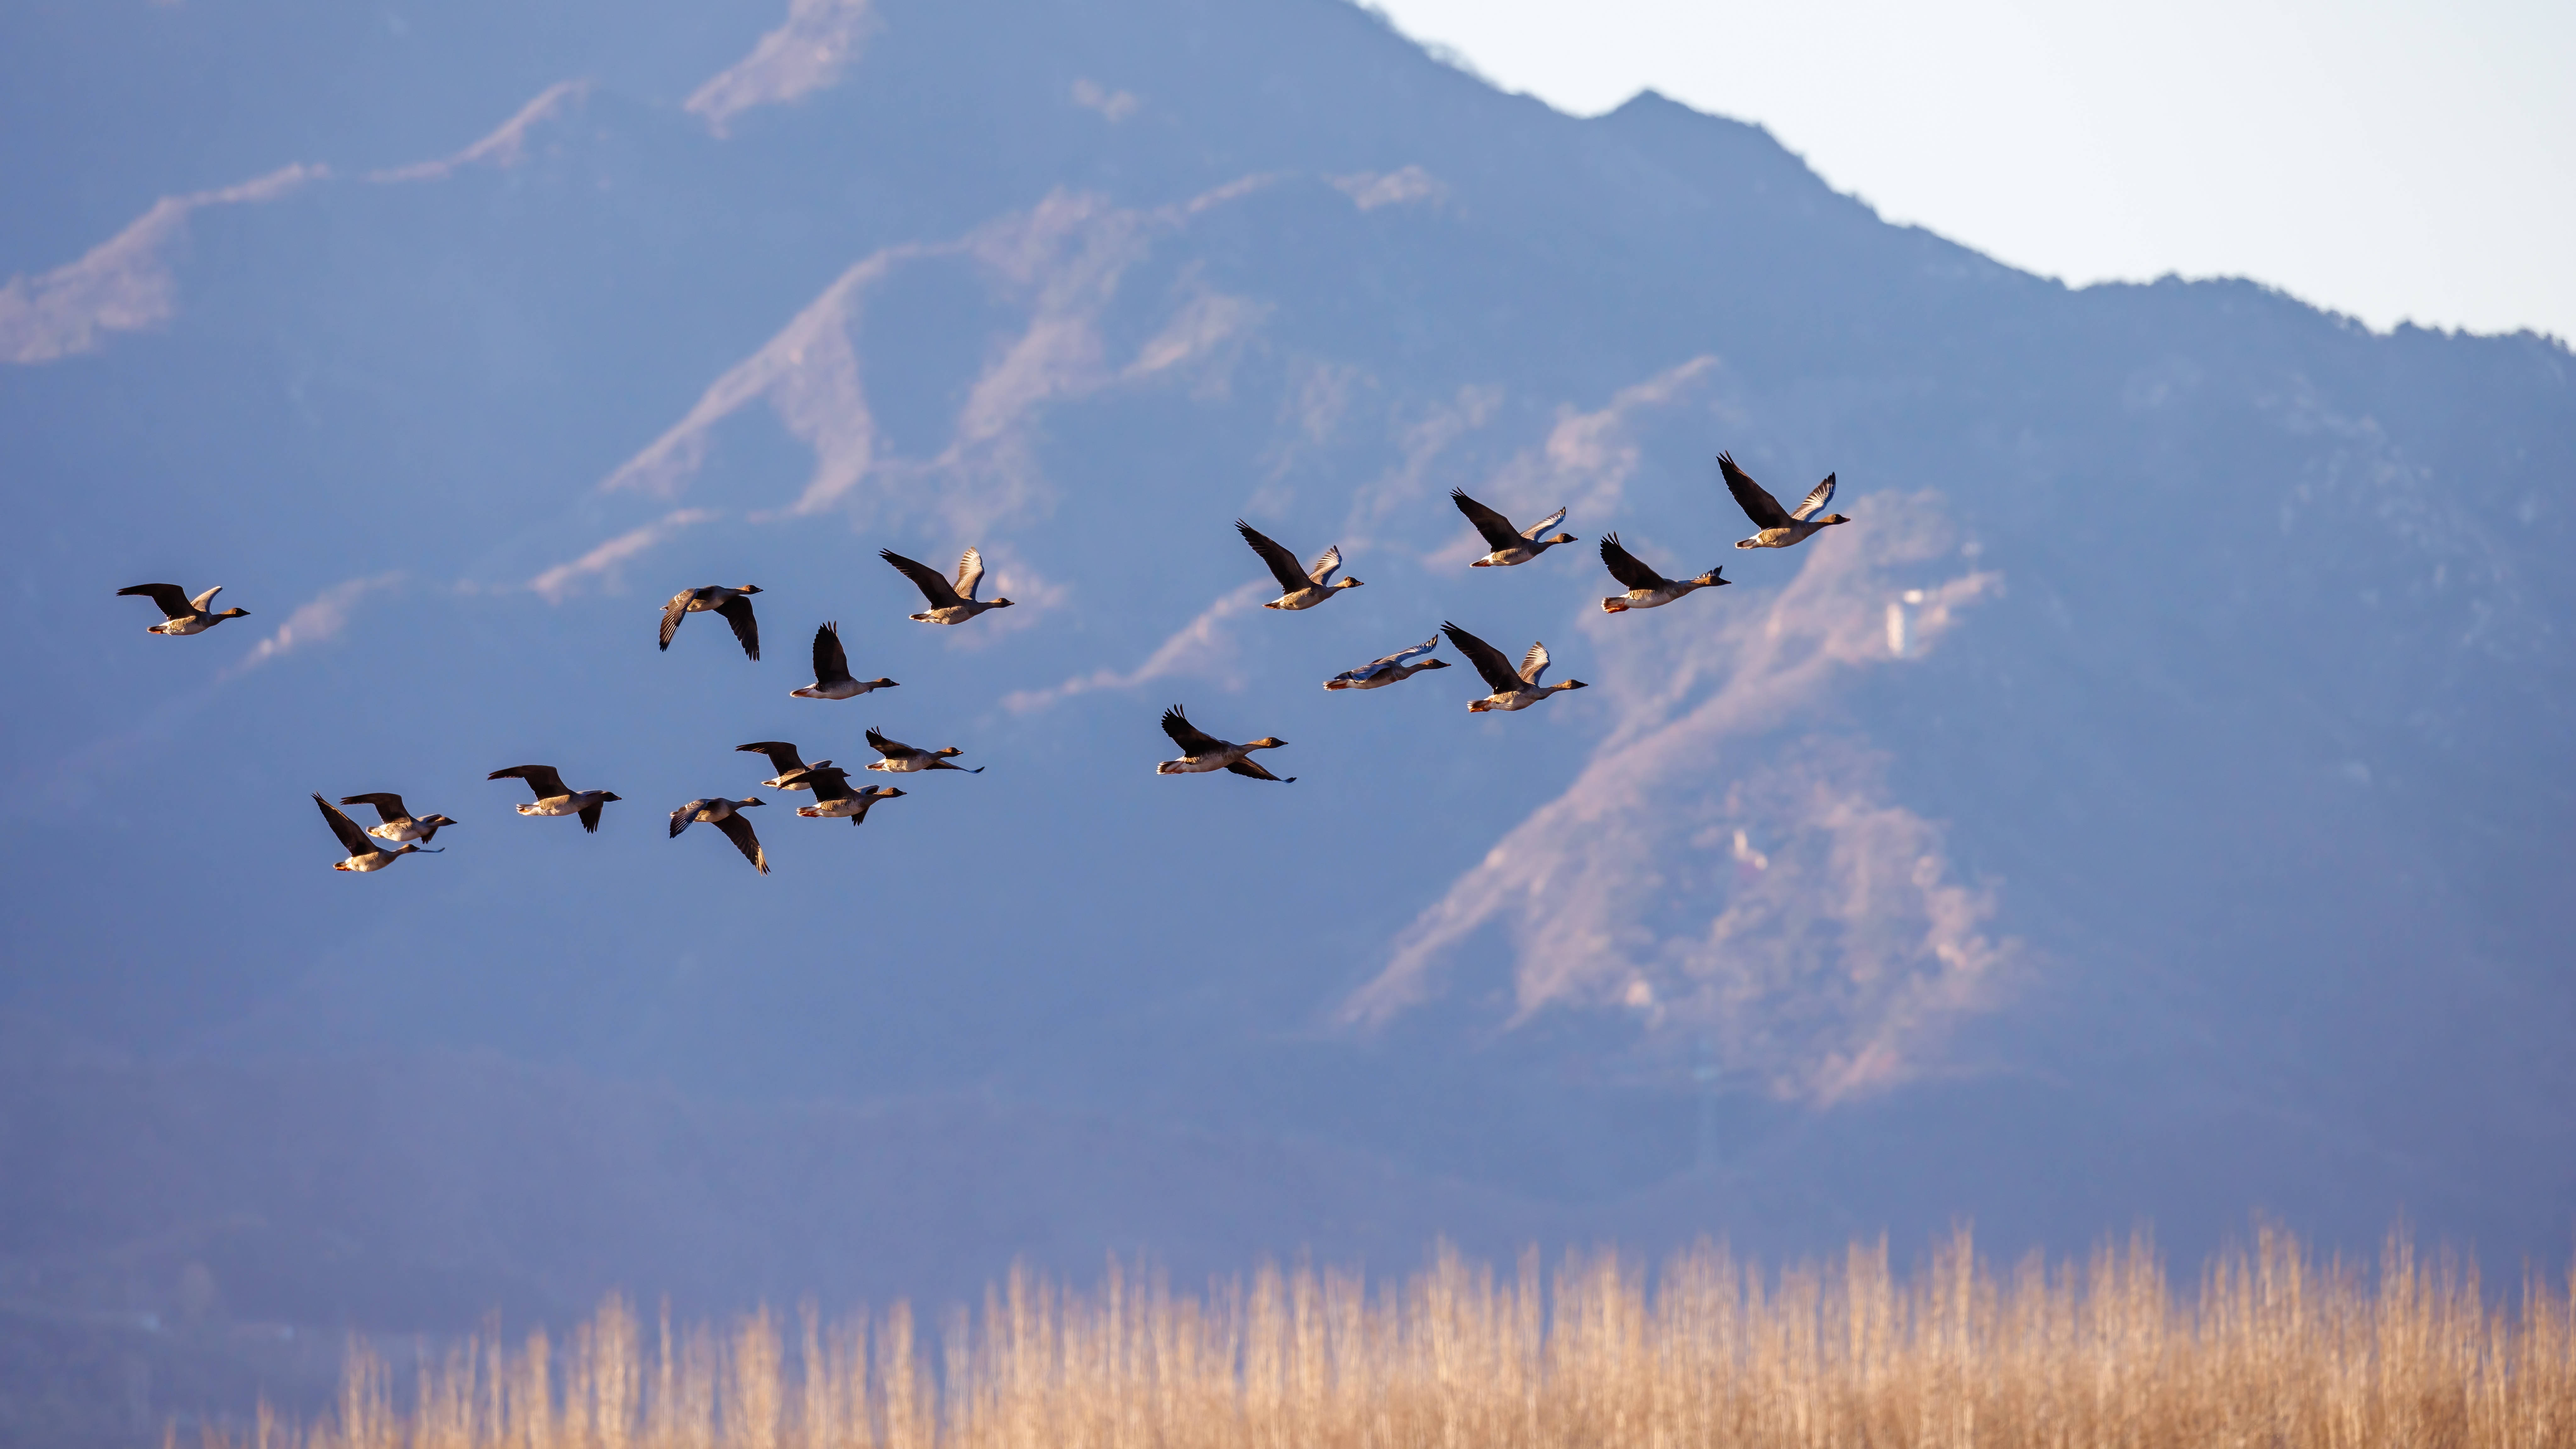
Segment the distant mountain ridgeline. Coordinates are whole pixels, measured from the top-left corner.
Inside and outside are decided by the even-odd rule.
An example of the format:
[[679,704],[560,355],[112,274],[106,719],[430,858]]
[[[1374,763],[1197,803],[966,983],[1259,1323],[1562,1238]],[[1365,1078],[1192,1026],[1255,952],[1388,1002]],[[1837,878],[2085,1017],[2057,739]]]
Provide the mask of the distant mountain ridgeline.
[[[1593,121],[1492,92],[1342,4],[955,7],[800,2],[787,10],[535,23],[473,8],[420,19],[416,47],[276,13],[166,19],[274,76],[161,162],[69,85],[40,92],[118,164],[80,190],[28,168],[31,204],[124,188],[132,203],[76,239],[28,220],[0,233],[0,451],[28,628],[3,647],[25,704],[9,713],[12,1008],[161,1068],[378,1059],[397,1085],[458,1053],[715,1104],[988,1101],[1002,1118],[1313,1153],[1311,1217],[1204,1232],[1211,1262],[1312,1224],[1317,1241],[1602,1230],[1657,1247],[1714,1226],[1789,1251],[1958,1218],[2066,1248],[2144,1215],[2191,1254],[2265,1206],[2324,1242],[2370,1243],[2396,1212],[2497,1253],[2563,1254],[2569,1167],[2568,815],[2570,355],[2552,340],[2370,332],[2243,281],[2063,289],[1836,196],[1762,131],[1646,96]],[[746,739],[852,760],[868,725],[990,766],[921,783],[858,829],[762,819],[770,878],[659,821],[680,800],[747,791]],[[929,1212],[872,1248],[971,1286],[1020,1241],[1087,1255],[1180,1232],[1148,1206],[1157,1169],[1115,1179],[1076,1222],[1039,1199],[987,1234]],[[1320,683],[1449,622],[1516,653],[1535,638],[1591,689],[1522,716],[1469,716],[1472,670],[1332,695]],[[457,818],[436,856],[363,881],[334,877],[310,791],[389,791]],[[519,1247],[458,1245],[524,1312],[579,1312],[612,1283],[646,1290],[720,1214],[606,1245],[541,1290]],[[1790,498],[1831,470],[1852,523],[1784,553],[1753,553],[1711,462],[1720,447]],[[1227,740],[1276,735],[1293,789],[1151,776],[1167,704]],[[945,562],[976,544],[1014,609],[939,631],[877,549]],[[464,1311],[362,1256],[291,1310],[399,1328]],[[1238,516],[1308,557],[1333,543],[1367,587],[1323,610],[1272,613]],[[537,759],[620,795],[597,838],[514,817],[491,769]],[[144,577],[223,585],[251,615],[197,640],[148,640],[111,592]],[[759,583],[765,663],[706,628],[648,647],[660,600],[707,581]],[[1725,565],[1732,587],[1614,616],[1593,541],[1610,531],[1667,575]],[[1581,545],[1484,571],[1451,487],[1526,521],[1564,504]],[[876,694],[844,704],[790,700],[813,626],[833,619]],[[104,19],[43,40],[68,77],[180,65],[166,38],[115,55]],[[283,1221],[333,1215],[250,1178],[224,1201]],[[79,1258],[128,1240],[69,1215],[42,1251]],[[802,1253],[851,1231],[822,1213],[762,1229]],[[240,1150],[230,1122],[168,1139],[173,1160]],[[1232,1222],[1222,1171],[1172,1200]],[[421,1130],[427,1161],[478,1161],[465,1136]],[[301,80],[338,65],[401,106]],[[124,1158],[53,1157],[62,1191]],[[984,1170],[929,1152],[921,1190]],[[780,1158],[857,1150],[818,1128]],[[691,1137],[670,1171],[715,1170]]]

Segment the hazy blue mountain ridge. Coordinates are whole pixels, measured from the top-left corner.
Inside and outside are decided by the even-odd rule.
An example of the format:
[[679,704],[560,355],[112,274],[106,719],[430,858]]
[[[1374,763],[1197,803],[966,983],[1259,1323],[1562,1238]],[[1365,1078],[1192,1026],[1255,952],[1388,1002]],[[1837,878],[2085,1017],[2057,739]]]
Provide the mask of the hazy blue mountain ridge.
[[[2061,288],[1837,196],[1760,130],[1647,96],[1591,121],[1491,91],[1340,4],[1139,4],[804,7],[854,59],[814,88],[758,59],[774,11],[444,10],[397,39],[320,12],[151,13],[138,43],[69,11],[17,22],[10,184],[33,202],[0,227],[0,460],[24,617],[8,643],[13,808],[0,826],[16,1041],[4,1136],[20,1297],[153,1302],[198,1261],[240,1319],[458,1328],[481,1303],[562,1316],[612,1284],[694,1300],[959,1293],[1021,1253],[1080,1274],[1112,1247],[1214,1270],[1261,1251],[1386,1255],[1444,1229],[1482,1251],[1610,1235],[1652,1250],[1703,1231],[1776,1252],[1975,1219],[1996,1245],[2071,1248],[2145,1218],[2188,1255],[2262,1210],[2363,1248],[2399,1211],[2494,1258],[2563,1257],[2570,1192],[2567,939],[2569,353],[2553,339],[2372,332],[2244,281]],[[758,878],[706,831],[664,840],[666,810],[763,775],[733,744],[782,737],[855,765],[867,724],[991,769],[911,781],[861,829],[753,811],[777,873]],[[1352,698],[1317,686],[1450,620],[1596,686],[1512,718],[1468,717],[1460,669]],[[347,881],[305,793],[389,789],[460,818],[443,855]],[[1853,524],[1786,554],[1748,554],[1710,457],[1722,446],[1787,497],[1836,470]],[[1150,777],[1168,702],[1224,736],[1281,735],[1292,787]],[[944,564],[972,541],[1019,608],[931,631],[878,547]],[[1337,541],[1364,588],[1304,616],[1268,614],[1237,515],[1308,556]],[[1582,546],[1472,574],[1453,485],[1527,520],[1567,503]],[[623,795],[600,834],[513,816],[490,768],[540,759]],[[1732,588],[1613,619],[1592,541],[1609,529],[1668,574],[1725,564]],[[698,618],[660,655],[646,637],[673,588],[758,581],[763,663]],[[254,616],[174,642],[113,587],[149,577],[226,590]],[[833,706],[787,699],[822,618],[900,689]],[[132,88],[167,71],[167,118],[145,129]]]

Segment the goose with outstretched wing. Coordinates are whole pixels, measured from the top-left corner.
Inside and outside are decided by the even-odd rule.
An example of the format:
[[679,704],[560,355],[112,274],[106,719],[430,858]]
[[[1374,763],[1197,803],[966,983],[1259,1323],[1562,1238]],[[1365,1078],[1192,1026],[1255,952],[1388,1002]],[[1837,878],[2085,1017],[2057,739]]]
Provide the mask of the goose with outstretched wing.
[[709,586],[682,590],[666,603],[659,630],[659,647],[666,652],[680,624],[690,612],[715,612],[725,619],[748,658],[756,663],[759,658],[759,638],[756,618],[748,596],[762,591],[757,585]]
[[403,855],[414,853],[444,853],[438,850],[425,851],[417,844],[404,842],[391,849],[362,829],[344,813],[333,806],[318,792],[312,798],[346,853],[346,857],[333,865],[334,870],[364,873],[384,868]]
[[1841,514],[1815,516],[1830,502],[1836,488],[1836,475],[1830,474],[1793,510],[1784,510],[1774,497],[1723,452],[1717,458],[1730,493],[1759,531],[1734,545],[1740,549],[1788,547],[1804,541],[1826,527],[1851,522]]
[[1265,603],[1264,608],[1297,611],[1313,607],[1342,590],[1362,586],[1363,581],[1349,577],[1330,582],[1343,563],[1337,545],[1328,548],[1310,567],[1301,566],[1293,553],[1238,518],[1234,524],[1242,538],[1262,559],[1284,591],[1278,599]]
[[750,824],[739,812],[745,808],[762,806],[766,803],[757,797],[730,799],[718,797],[693,800],[671,812],[669,835],[675,839],[693,823],[707,823],[719,829],[761,874],[769,873],[763,850]]
[[759,782],[762,787],[786,791],[802,791],[810,788],[808,772],[833,764],[829,759],[817,761],[810,765],[803,761],[796,745],[790,742],[768,741],[744,744],[736,747],[736,752],[757,753],[768,757],[774,772],[772,778]]
[[365,831],[369,835],[397,843],[417,841],[425,843],[433,839],[438,829],[457,823],[441,813],[415,818],[407,809],[401,796],[389,791],[340,797],[340,805],[367,805],[376,809],[382,823]]
[[1366,665],[1339,673],[1323,685],[1329,691],[1376,689],[1400,682],[1420,672],[1449,667],[1446,660],[1421,658],[1437,647],[1440,637],[1436,634],[1422,643],[1380,658]]
[[1542,537],[1563,521],[1569,511],[1564,507],[1526,529],[1516,530],[1506,516],[1466,495],[1461,489],[1452,489],[1451,498],[1488,546],[1489,552],[1470,567],[1506,567],[1528,562],[1553,546],[1578,541],[1569,532]]
[[888,550],[880,549],[880,557],[903,574],[920,590],[930,608],[908,616],[916,621],[945,625],[955,625],[994,609],[1013,607],[1013,601],[1005,597],[981,602],[975,597],[986,568],[978,549],[970,546],[961,557],[954,581],[926,565]]
[[907,773],[940,770],[950,770],[967,773],[981,773],[984,767],[962,767],[951,764],[948,760],[964,753],[959,747],[951,746],[935,751],[927,751],[893,740],[871,727],[866,732],[866,740],[883,758],[866,766],[867,770],[895,773]]
[[856,790],[849,788],[847,771],[834,767],[816,766],[808,776],[817,801],[814,805],[798,808],[797,815],[808,818],[849,819],[855,826],[862,823],[870,807],[881,800],[900,797],[908,793],[898,788],[871,784]]
[[594,833],[598,830],[604,804],[621,800],[620,795],[605,791],[572,791],[566,786],[555,767],[548,765],[523,765],[494,771],[486,779],[493,780],[516,778],[527,784],[535,795],[534,802],[516,805],[517,812],[525,816],[546,817],[578,816],[586,832]]
[[826,700],[847,700],[885,687],[898,687],[898,682],[885,677],[861,682],[853,676],[835,622],[826,622],[818,628],[813,640],[812,657],[815,680],[814,684],[791,691],[793,697]]
[[1155,772],[1162,775],[1215,772],[1222,770],[1250,778],[1292,784],[1297,777],[1278,777],[1248,758],[1251,751],[1283,747],[1287,742],[1269,736],[1240,744],[1219,740],[1194,726],[1186,717],[1183,706],[1175,705],[1167,709],[1161,720],[1163,731],[1183,751],[1181,759],[1159,762]]
[[1602,600],[1601,608],[1608,613],[1658,607],[1702,589],[1725,586],[1731,582],[1722,578],[1722,569],[1713,569],[1693,578],[1678,580],[1664,578],[1625,549],[1615,532],[1600,539],[1600,555],[1606,568],[1627,590],[1626,594]]
[[247,610],[230,608],[220,612],[209,612],[208,607],[224,586],[216,586],[191,599],[178,585],[166,583],[150,583],[126,587],[117,591],[118,596],[140,596],[149,598],[165,616],[163,622],[146,627],[148,632],[173,637],[189,636],[201,633],[228,619],[247,616]]
[[1552,661],[1543,643],[1533,643],[1517,669],[1496,647],[1453,624],[1444,623],[1443,631],[1490,687],[1490,694],[1467,705],[1471,712],[1519,711],[1557,693],[1589,687],[1581,680],[1568,680],[1550,686],[1539,683]]

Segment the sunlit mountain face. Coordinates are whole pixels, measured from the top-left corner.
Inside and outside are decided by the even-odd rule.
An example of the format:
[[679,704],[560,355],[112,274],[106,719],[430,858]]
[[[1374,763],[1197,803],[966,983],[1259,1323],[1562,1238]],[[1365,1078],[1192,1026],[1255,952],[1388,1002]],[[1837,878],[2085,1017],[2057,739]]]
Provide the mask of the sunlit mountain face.
[[[1116,1250],[1200,1274],[1270,1253],[1408,1263],[1436,1232],[1483,1249],[1616,1240],[1653,1253],[1703,1233],[1786,1254],[1973,1223],[1998,1251],[2071,1250],[2144,1221],[2190,1256],[2264,1214],[2363,1249],[2400,1214],[2505,1268],[2562,1259],[2576,1180],[2569,639],[2576,382],[2556,340],[2370,331],[2243,281],[2068,289],[1875,217],[1753,128],[1647,96],[1593,121],[1490,90],[1341,3],[1022,5],[797,0],[795,5],[67,10],[1,20],[0,485],[16,591],[7,667],[0,1277],[107,1364],[127,1318],[421,1330],[580,1312],[612,1285],[698,1304],[966,1293],[1017,1258],[1083,1275]],[[743,742],[786,740],[857,773],[869,727],[985,771],[912,775],[860,825],[799,817]],[[1464,659],[1379,691],[1320,687],[1449,623],[1589,686],[1505,715]],[[311,795],[389,791],[460,822],[385,872],[342,874]],[[1735,550],[1752,528],[1717,477],[1719,449],[1791,503],[1831,472],[1847,524],[1789,550]],[[1011,608],[943,629],[880,548],[947,568],[972,545]],[[1154,773],[1169,705],[1297,783]],[[1453,487],[1527,524],[1564,505],[1579,543],[1487,570]],[[1595,542],[1609,532],[1668,578],[1724,566],[1728,587],[1617,615]],[[709,614],[653,647],[663,601],[707,583],[758,585],[759,663]],[[1366,585],[1291,613],[1236,519]],[[514,814],[526,762],[617,795],[599,828]],[[755,793],[766,877],[709,828],[667,835],[681,801]],[[844,703],[791,698],[825,620],[880,691]],[[251,611],[196,638],[151,638],[147,580]],[[164,1404],[242,1387],[162,1338]]]

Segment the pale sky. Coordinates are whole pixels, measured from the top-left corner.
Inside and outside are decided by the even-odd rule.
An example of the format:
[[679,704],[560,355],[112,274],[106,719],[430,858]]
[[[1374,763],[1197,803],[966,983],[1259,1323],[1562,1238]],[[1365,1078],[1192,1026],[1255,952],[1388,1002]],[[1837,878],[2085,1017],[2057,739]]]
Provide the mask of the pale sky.
[[2166,0],[2158,5],[1969,0],[1936,6],[1899,0],[1383,0],[1379,7],[1405,34],[1448,47],[1492,81],[1578,115],[1600,114],[1645,87],[1712,112],[1762,124],[1838,188],[1861,196],[1890,220],[1918,223],[2006,262],[2070,282],[2241,274],[2384,329],[2400,321],[2494,332],[2529,327],[2576,341],[2576,0]]

